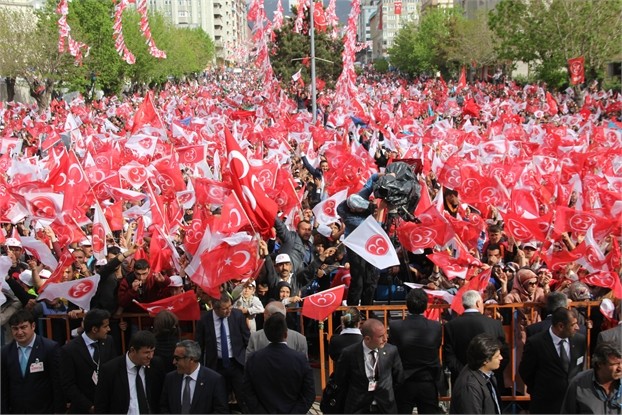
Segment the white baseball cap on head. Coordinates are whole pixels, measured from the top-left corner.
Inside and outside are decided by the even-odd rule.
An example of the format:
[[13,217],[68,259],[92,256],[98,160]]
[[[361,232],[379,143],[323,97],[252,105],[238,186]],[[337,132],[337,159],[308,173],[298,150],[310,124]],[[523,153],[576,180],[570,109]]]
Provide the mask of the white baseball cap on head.
[[33,283],[32,272],[31,270],[26,270],[19,274],[19,278],[21,282],[30,287],[33,287]]
[[22,244],[18,239],[14,238],[10,237],[12,238],[7,238],[5,242],[5,245],[9,247],[22,247]]
[[183,280],[180,276],[176,275],[174,275],[170,277],[170,282],[169,287],[183,287]]
[[287,263],[291,263],[291,259],[289,255],[287,254],[278,254],[275,260],[275,264]]

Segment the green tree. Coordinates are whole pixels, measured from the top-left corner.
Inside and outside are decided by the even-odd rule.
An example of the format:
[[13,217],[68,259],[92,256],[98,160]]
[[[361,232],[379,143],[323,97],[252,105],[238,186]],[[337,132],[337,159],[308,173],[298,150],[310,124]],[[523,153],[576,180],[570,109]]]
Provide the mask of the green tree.
[[465,66],[469,65],[473,62],[483,66],[495,64],[498,60],[495,50],[495,39],[494,34],[490,29],[488,25],[488,16],[484,10],[471,19],[457,19],[455,29],[455,37],[452,43],[447,46],[447,56],[448,60],[457,62],[461,66]]
[[61,84],[62,80],[73,76],[75,69],[72,57],[58,52],[58,30],[55,23],[58,18],[53,12],[52,5],[48,5],[38,12],[0,8],[0,75],[7,77],[8,91],[11,99],[16,78],[22,78],[28,83],[30,94],[36,101],[41,111],[48,107],[53,89]]
[[403,72],[410,74],[440,71],[446,74],[452,66],[450,59],[450,46],[454,43],[457,36],[457,27],[464,18],[459,8],[444,9],[440,8],[430,10],[423,14],[418,26],[411,22],[407,23],[398,32],[389,53],[391,64]]
[[[280,30],[275,32],[275,41],[271,46],[272,52],[270,58],[274,72],[284,85],[289,85],[291,78],[303,65],[302,76],[305,83],[310,83],[310,67],[304,59],[310,57],[310,38],[308,34],[308,28],[299,33],[294,32],[295,19],[287,19]],[[315,37],[316,72],[317,78],[322,79],[329,87],[333,87],[342,70],[342,57],[343,45],[341,39],[333,40],[327,32],[319,32],[315,30]],[[291,11],[296,16],[297,12],[294,6]]]
[[622,12],[622,0],[503,0],[489,14],[489,25],[498,38],[497,51],[502,58],[527,62],[535,69],[541,79],[557,86],[568,80],[564,74],[568,59],[579,56],[585,56],[586,80],[602,78],[605,65],[612,59],[622,55],[622,32],[620,28]]

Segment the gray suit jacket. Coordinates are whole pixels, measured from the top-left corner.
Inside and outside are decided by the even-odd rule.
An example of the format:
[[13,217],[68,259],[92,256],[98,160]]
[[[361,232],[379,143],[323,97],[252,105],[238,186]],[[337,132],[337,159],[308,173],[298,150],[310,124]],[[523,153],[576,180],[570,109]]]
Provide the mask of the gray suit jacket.
[[[255,352],[268,346],[270,343],[265,334],[263,329],[262,329],[252,333],[246,350],[246,361],[248,361],[249,357]],[[288,329],[287,342],[288,347],[302,353],[308,357],[308,344],[305,336],[293,330]]]

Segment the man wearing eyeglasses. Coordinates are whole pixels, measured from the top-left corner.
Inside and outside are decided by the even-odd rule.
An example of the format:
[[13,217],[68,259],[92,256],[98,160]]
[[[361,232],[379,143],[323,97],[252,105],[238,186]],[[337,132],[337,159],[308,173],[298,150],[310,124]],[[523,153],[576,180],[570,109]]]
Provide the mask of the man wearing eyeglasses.
[[621,380],[622,376],[622,355],[619,343],[603,342],[597,346],[592,357],[593,369],[582,372],[572,379],[568,387],[561,409],[561,413],[574,414],[584,413],[603,414],[622,414]]
[[229,413],[226,391],[225,379],[218,373],[200,364],[201,350],[197,342],[190,340],[184,340],[177,343],[173,357],[173,363],[176,367],[176,371],[168,373],[165,379],[160,405],[162,413],[196,414]]

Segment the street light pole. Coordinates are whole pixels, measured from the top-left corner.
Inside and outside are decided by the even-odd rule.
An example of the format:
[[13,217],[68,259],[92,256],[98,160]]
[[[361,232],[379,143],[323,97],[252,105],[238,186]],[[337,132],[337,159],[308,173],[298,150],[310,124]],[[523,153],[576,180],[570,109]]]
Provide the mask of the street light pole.
[[310,47],[311,69],[311,88],[312,110],[312,118],[314,125],[317,121],[317,113],[316,90],[316,77],[315,56],[314,13],[314,0],[310,0],[310,6],[309,10],[310,16],[310,27],[309,31],[310,35]]

